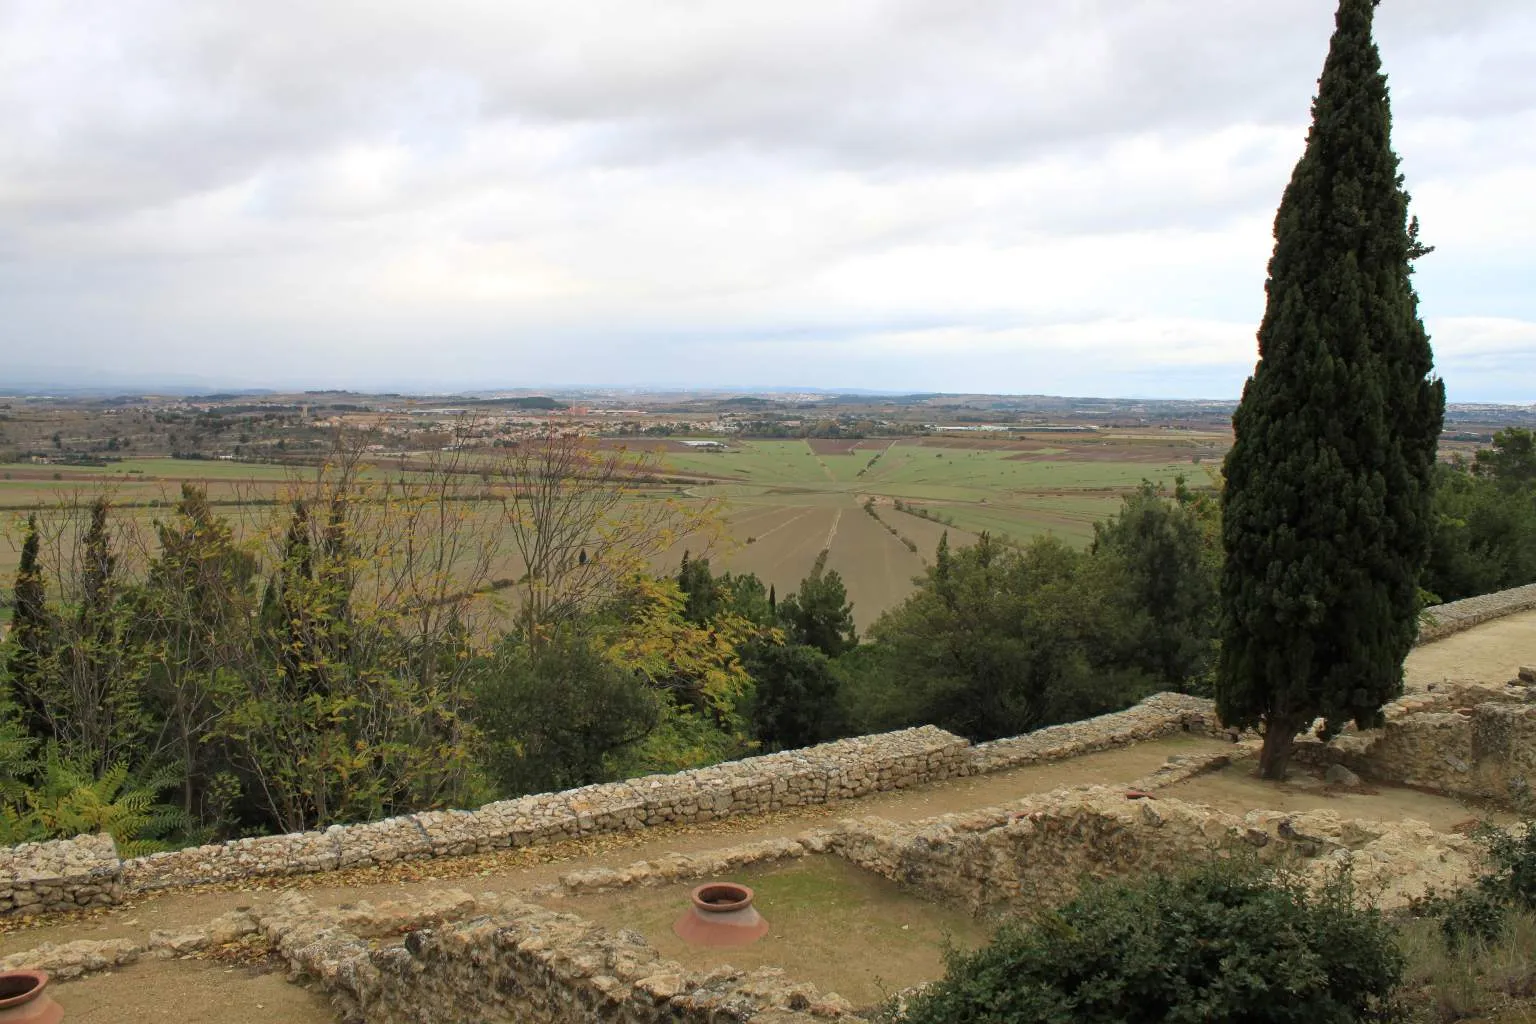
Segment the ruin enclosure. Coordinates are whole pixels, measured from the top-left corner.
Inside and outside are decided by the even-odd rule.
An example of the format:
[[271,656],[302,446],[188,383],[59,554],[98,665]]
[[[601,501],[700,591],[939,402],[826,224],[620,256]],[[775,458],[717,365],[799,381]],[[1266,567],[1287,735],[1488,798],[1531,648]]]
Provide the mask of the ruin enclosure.
[[[0,969],[50,971],[53,993],[70,1013],[137,1012],[156,985],[181,993],[193,1020],[398,1022],[795,1021],[864,1019],[885,997],[942,975],[945,944],[966,950],[985,942],[994,919],[1071,896],[1082,879],[1152,871],[1206,857],[1253,856],[1319,878],[1344,866],[1390,905],[1462,882],[1477,870],[1479,849],[1465,834],[1473,822],[1511,823],[1528,803],[1536,713],[1531,686],[1509,684],[1514,670],[1423,674],[1410,662],[1409,692],[1388,708],[1383,729],[1298,744],[1295,777],[1281,786],[1252,779],[1256,739],[1223,730],[1207,701],[1165,693],[1119,713],[981,745],[926,727],[683,772],[493,804],[471,812],[440,812],[122,860],[105,836],[0,851],[0,907],[22,926],[0,936]],[[693,894],[723,881],[749,887],[767,932],[726,948],[687,941],[673,930]],[[1529,589],[1439,611],[1432,621],[1473,630],[1423,649],[1426,664],[1469,663],[1478,627],[1536,635]]]

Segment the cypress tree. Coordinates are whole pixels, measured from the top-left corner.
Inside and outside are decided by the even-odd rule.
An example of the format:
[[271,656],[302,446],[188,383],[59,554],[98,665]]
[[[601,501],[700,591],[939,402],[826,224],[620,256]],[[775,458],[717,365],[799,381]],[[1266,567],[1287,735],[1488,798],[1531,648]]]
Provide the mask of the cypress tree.
[[1379,723],[1381,706],[1402,691],[1402,665],[1416,632],[1418,576],[1427,558],[1431,529],[1430,482],[1444,409],[1444,385],[1431,377],[1432,354],[1410,278],[1412,260],[1423,254],[1391,145],[1388,89],[1371,31],[1376,0],[1341,0],[1305,150],[1279,205],[1257,364],[1234,418],[1235,442],[1225,464],[1222,652],[1217,687],[1218,711],[1229,725],[1265,727],[1260,772],[1267,778],[1283,778],[1296,733],[1321,715],[1331,731],[1351,719],[1363,728]]
[[52,629],[46,602],[46,584],[39,558],[40,541],[36,514],[28,517],[13,593],[13,615],[10,639],[11,650],[7,665],[11,690],[22,713],[26,729],[34,735],[46,735],[49,729],[44,682],[53,648]]

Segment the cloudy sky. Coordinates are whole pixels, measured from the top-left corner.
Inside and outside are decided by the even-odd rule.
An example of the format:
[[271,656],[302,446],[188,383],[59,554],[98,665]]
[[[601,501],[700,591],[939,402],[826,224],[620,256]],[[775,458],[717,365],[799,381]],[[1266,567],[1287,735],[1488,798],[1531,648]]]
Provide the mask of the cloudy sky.
[[[0,0],[0,383],[120,380],[304,386],[735,385],[1233,398],[1252,367],[1274,207],[1302,146],[1335,0],[292,0]],[[1377,29],[1393,91],[1396,143],[1432,255],[1419,264],[1421,303],[1453,401],[1536,401],[1536,4],[1530,0],[1384,0]]]

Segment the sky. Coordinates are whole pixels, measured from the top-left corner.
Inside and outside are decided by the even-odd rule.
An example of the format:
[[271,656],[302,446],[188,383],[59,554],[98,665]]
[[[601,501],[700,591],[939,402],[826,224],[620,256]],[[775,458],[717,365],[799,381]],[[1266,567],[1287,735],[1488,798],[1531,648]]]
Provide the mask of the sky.
[[[1203,398],[1235,398],[1253,367],[1275,206],[1301,150],[1332,25],[1334,0],[367,0],[0,0],[0,384],[192,383],[422,390],[566,385],[794,387]],[[1536,3],[1523,0],[1383,0],[1376,29],[1392,91],[1395,143],[1431,255],[1417,265],[1420,305],[1451,400],[1536,403]]]

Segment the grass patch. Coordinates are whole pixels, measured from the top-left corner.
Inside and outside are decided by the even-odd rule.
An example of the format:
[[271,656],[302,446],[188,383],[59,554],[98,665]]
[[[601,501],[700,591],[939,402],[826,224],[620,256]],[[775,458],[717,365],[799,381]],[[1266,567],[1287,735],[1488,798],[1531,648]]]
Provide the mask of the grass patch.
[[694,969],[706,970],[726,964],[745,971],[768,965],[783,968],[790,978],[812,982],[823,992],[835,992],[859,1005],[872,1006],[905,986],[941,976],[946,942],[962,949],[974,949],[986,941],[989,929],[963,912],[927,902],[878,875],[831,856],[813,856],[740,870],[729,878],[755,889],[755,904],[770,924],[772,931],[755,945],[719,950],[692,948],[672,934],[672,923],[687,908],[690,889],[706,879],[668,886],[624,889],[617,892],[552,901],[551,908],[570,911],[612,929],[629,928],[638,931],[665,956]]
[[1492,941],[1472,940],[1453,947],[1445,941],[1439,921],[1427,919],[1406,919],[1400,927],[1400,944],[1407,961],[1402,994],[1411,1020],[1425,1024],[1447,1024],[1476,1017],[1513,1022],[1536,1019],[1536,916],[1526,909],[1510,912],[1503,931]]

